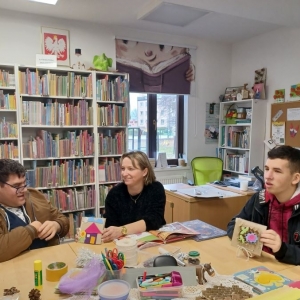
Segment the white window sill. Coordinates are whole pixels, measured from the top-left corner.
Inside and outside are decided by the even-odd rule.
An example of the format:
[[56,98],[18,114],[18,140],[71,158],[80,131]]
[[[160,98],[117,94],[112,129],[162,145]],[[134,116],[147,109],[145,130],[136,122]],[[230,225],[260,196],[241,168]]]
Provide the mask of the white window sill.
[[177,172],[179,171],[190,170],[190,166],[184,166],[186,167],[179,166],[177,166],[175,167],[158,168],[154,168],[154,171],[155,173],[160,172],[173,172],[177,171]]

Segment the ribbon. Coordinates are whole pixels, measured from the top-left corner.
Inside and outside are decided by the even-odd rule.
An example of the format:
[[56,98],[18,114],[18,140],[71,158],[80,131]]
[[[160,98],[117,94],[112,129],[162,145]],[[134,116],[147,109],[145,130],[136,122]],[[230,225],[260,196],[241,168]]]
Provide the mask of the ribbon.
[[246,248],[242,246],[238,245],[236,253],[236,256],[239,257],[240,255],[241,250],[247,257],[246,261],[247,260],[248,262],[249,258],[252,258],[253,256],[252,252]]

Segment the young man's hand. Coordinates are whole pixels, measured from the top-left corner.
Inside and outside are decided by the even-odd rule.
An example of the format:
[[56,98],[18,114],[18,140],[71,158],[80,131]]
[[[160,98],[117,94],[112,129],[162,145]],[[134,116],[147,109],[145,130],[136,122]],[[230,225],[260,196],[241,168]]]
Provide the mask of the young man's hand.
[[271,229],[264,231],[261,235],[260,241],[264,244],[263,245],[272,249],[273,253],[275,253],[279,251],[281,247],[282,243],[280,236],[273,230]]
[[119,238],[122,234],[122,229],[121,227],[111,226],[109,227],[104,229],[103,231],[102,238],[103,242],[109,242],[114,240],[115,239]]
[[47,241],[53,238],[57,232],[59,232],[61,228],[60,227],[59,223],[58,223],[55,221],[45,221],[40,227],[38,231],[38,236],[40,239],[44,239]]

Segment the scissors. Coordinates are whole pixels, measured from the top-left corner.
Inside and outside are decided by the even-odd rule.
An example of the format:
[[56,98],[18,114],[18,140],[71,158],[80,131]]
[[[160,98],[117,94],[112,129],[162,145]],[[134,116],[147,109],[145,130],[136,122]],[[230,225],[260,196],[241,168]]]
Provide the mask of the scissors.
[[116,269],[122,269],[124,266],[124,254],[121,252],[117,252],[119,251],[115,248],[112,250],[108,250],[106,255],[108,260],[118,268]]

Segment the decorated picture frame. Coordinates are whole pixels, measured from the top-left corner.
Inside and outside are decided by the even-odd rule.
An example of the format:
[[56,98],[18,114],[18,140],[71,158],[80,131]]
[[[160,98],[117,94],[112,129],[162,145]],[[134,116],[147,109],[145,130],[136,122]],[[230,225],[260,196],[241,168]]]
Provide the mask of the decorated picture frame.
[[70,66],[70,47],[69,30],[46,27],[41,26],[41,38],[42,54],[49,55],[57,55],[57,64],[61,66]]
[[251,255],[261,256],[263,245],[260,240],[261,233],[267,229],[267,226],[259,224],[239,218],[236,219],[231,245],[237,247],[246,252],[248,251]]

